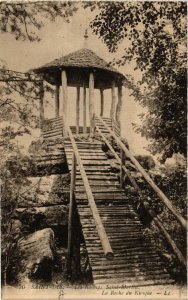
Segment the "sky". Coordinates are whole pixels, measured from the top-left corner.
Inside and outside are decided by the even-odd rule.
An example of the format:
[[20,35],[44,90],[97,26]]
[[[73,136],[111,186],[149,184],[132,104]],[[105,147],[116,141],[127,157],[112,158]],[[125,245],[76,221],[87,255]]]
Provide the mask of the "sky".
[[[5,33],[0,35],[0,58],[6,62],[9,69],[25,72],[29,70],[40,66],[62,56],[80,49],[84,47],[84,33],[89,23],[95,15],[95,12],[91,12],[80,7],[74,16],[70,18],[70,23],[65,23],[61,18],[57,18],[55,22],[45,21],[44,26],[39,33],[41,40],[40,42],[20,41],[16,41],[12,35]],[[123,92],[123,105],[121,115],[122,136],[128,139],[128,141],[133,154],[145,154],[148,152],[143,148],[147,145],[146,140],[135,133],[132,127],[132,123],[138,123],[139,121],[138,114],[142,112],[143,110],[134,100],[130,95],[130,91],[124,87]],[[125,40],[122,42],[117,53],[110,54],[105,44],[89,30],[88,48],[94,51],[95,53],[108,62],[114,58],[119,57],[123,54],[124,48],[128,45],[129,41]],[[75,106],[76,92],[74,88],[69,88],[68,95],[69,97],[68,112],[73,123],[74,122],[75,116]],[[134,71],[134,64],[128,64],[118,69],[125,75],[133,75],[135,81],[140,79],[140,73]],[[46,100],[48,100],[49,104],[45,106],[45,117],[47,118],[54,117],[54,99],[49,99],[46,94]],[[110,91],[105,91],[105,113],[107,117],[110,111],[111,97]],[[99,92],[95,91],[95,107],[97,113],[100,109],[99,104]]]

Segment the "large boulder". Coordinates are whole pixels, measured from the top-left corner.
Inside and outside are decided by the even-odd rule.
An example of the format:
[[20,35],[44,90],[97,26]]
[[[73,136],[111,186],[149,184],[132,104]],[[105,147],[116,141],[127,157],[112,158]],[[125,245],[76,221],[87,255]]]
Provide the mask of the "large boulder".
[[18,241],[18,252],[20,259],[19,265],[20,265],[19,271],[18,278],[19,283],[29,283],[33,279],[37,279],[50,280],[52,275],[54,259],[55,248],[54,233],[51,228],[47,228],[42,230],[34,232],[34,233],[27,236],[28,237],[23,238]]
[[68,210],[67,206],[63,205],[53,205],[55,206],[24,208],[19,208],[15,210],[14,214],[15,218],[16,218],[22,222],[25,233],[33,232],[34,231],[48,227],[52,227],[61,226],[67,225],[68,217]]
[[68,203],[69,195],[69,186],[70,178],[69,174],[57,174],[59,175],[54,175],[39,177],[27,177],[27,187],[24,186],[21,191],[18,203],[18,207],[28,207],[43,206],[47,206],[57,204],[66,204]]

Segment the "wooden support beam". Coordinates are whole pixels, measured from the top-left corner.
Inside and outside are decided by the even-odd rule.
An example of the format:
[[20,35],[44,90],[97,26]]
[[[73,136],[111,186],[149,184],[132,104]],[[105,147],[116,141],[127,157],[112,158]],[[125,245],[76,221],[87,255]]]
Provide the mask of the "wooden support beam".
[[77,92],[76,107],[76,133],[79,133],[80,114],[80,87],[77,87]]
[[95,128],[95,124],[94,107],[94,77],[93,73],[90,73],[89,78],[89,105],[90,121],[90,130],[92,136],[94,133]]
[[187,222],[182,216],[177,209],[166,196],[158,187],[151,178],[148,174],[140,164],[135,158],[129,151],[125,145],[122,142],[106,124],[103,120],[102,118],[98,117],[103,124],[106,129],[108,130],[111,135],[116,141],[117,143],[125,153],[126,157],[130,159],[137,169],[142,175],[146,181],[150,186],[156,193],[161,200],[172,213],[176,218],[179,222],[182,227],[186,230],[187,226]]
[[125,164],[125,154],[123,150],[121,148],[121,157],[120,172],[120,182],[122,189],[123,187],[123,182],[124,172],[123,168]]
[[113,80],[112,85],[111,91],[112,97],[111,107],[110,116],[111,120],[113,120],[115,116],[115,106],[116,102],[115,89],[115,83]]
[[68,244],[67,261],[67,272],[70,276],[71,274],[71,265],[72,247],[72,232],[73,216],[74,198],[75,185],[76,179],[76,158],[74,153],[73,152],[72,159],[72,166],[71,175],[70,192],[69,210],[68,221]]
[[[67,84],[67,78],[66,71],[64,70],[62,70],[61,79],[62,83],[62,87],[63,101],[63,109],[64,121],[67,125],[67,105],[68,99]],[[66,126],[64,126],[64,136],[68,135],[67,134],[66,129],[65,131]]]
[[122,107],[122,86],[118,86],[118,101],[116,111],[116,119],[120,127],[120,115]]
[[83,131],[84,135],[87,131],[86,125],[87,127],[86,122],[86,86],[84,86],[83,89]]
[[75,154],[80,173],[82,177],[83,182],[88,201],[96,227],[106,258],[111,259],[113,258],[113,252],[108,239],[107,235],[100,216],[97,208],[89,182],[81,159],[80,156],[75,140],[71,131],[69,127],[67,127],[67,131],[69,135],[72,145],[74,153]]
[[44,119],[44,89],[43,82],[41,82],[40,87],[40,96],[39,109],[39,113],[40,117],[39,115],[40,121],[40,128],[42,128],[42,126]]
[[56,85],[55,90],[55,117],[59,117],[59,100],[60,90],[60,86],[58,85]]
[[[186,261],[181,252],[174,242],[169,234],[166,230],[161,221],[159,217],[154,215],[152,211],[148,208],[148,206],[145,202],[145,196],[142,192],[140,188],[133,177],[132,177],[130,172],[129,172],[125,166],[122,166],[123,171],[125,172],[129,179],[132,184],[140,197],[141,200],[145,206],[149,213],[153,218],[153,220],[158,227],[159,228],[169,244],[182,265],[185,266],[186,266]],[[122,161],[117,154],[104,135],[98,127],[97,125],[96,127],[97,131],[98,131],[102,138],[113,154],[117,161],[121,164]]]
[[101,103],[100,112],[100,116],[103,117],[104,109],[104,90],[102,89],[100,89],[100,97]]

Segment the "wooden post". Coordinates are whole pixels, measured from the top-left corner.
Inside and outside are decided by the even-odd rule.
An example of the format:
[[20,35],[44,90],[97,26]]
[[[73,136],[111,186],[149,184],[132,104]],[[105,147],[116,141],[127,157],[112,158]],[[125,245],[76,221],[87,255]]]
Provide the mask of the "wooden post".
[[83,89],[83,133],[87,133],[86,120],[86,86],[84,86]]
[[93,136],[95,127],[95,121],[94,117],[95,119],[94,112],[94,77],[93,73],[90,73],[89,78],[89,104],[90,120],[90,131],[92,136]]
[[59,117],[59,101],[60,89],[59,85],[56,85],[55,90],[55,117]]
[[125,164],[125,154],[123,150],[121,148],[121,158],[120,173],[120,183],[122,188],[123,188],[123,184],[124,172],[123,168]]
[[118,86],[118,100],[116,112],[116,119],[120,127],[120,115],[122,107],[122,86]]
[[[67,123],[67,103],[68,99],[67,86],[67,77],[66,72],[67,71],[63,70],[61,75],[62,85],[63,101],[63,108],[64,122]],[[65,130],[64,131],[64,136],[68,135],[67,134]],[[66,127],[65,125],[64,127]]]
[[100,116],[103,117],[104,107],[104,90],[102,89],[100,89],[101,103],[101,105]]
[[77,92],[76,107],[76,132],[78,135],[79,131],[79,126],[80,112],[80,87],[77,87]]
[[67,272],[70,276],[71,272],[71,265],[72,247],[72,231],[73,215],[74,197],[75,186],[76,176],[76,158],[74,153],[73,152],[72,159],[72,165],[71,176],[70,193],[69,209],[68,224],[68,244],[67,261]]
[[43,81],[40,85],[40,99],[39,106],[39,110],[40,118],[39,116],[40,120],[40,127],[42,130],[42,126],[44,119],[44,90]]
[[115,104],[116,100],[115,91],[115,83],[113,80],[112,85],[111,91],[112,95],[112,99],[111,106],[110,116],[112,123],[114,118],[115,112]]

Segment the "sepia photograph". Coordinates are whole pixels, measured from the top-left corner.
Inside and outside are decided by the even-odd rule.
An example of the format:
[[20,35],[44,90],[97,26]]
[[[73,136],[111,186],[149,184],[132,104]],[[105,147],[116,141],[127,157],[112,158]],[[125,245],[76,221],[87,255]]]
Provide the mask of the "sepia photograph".
[[0,1],[0,189],[1,211],[1,300],[121,299],[187,299],[187,107],[187,1],[31,1]]

